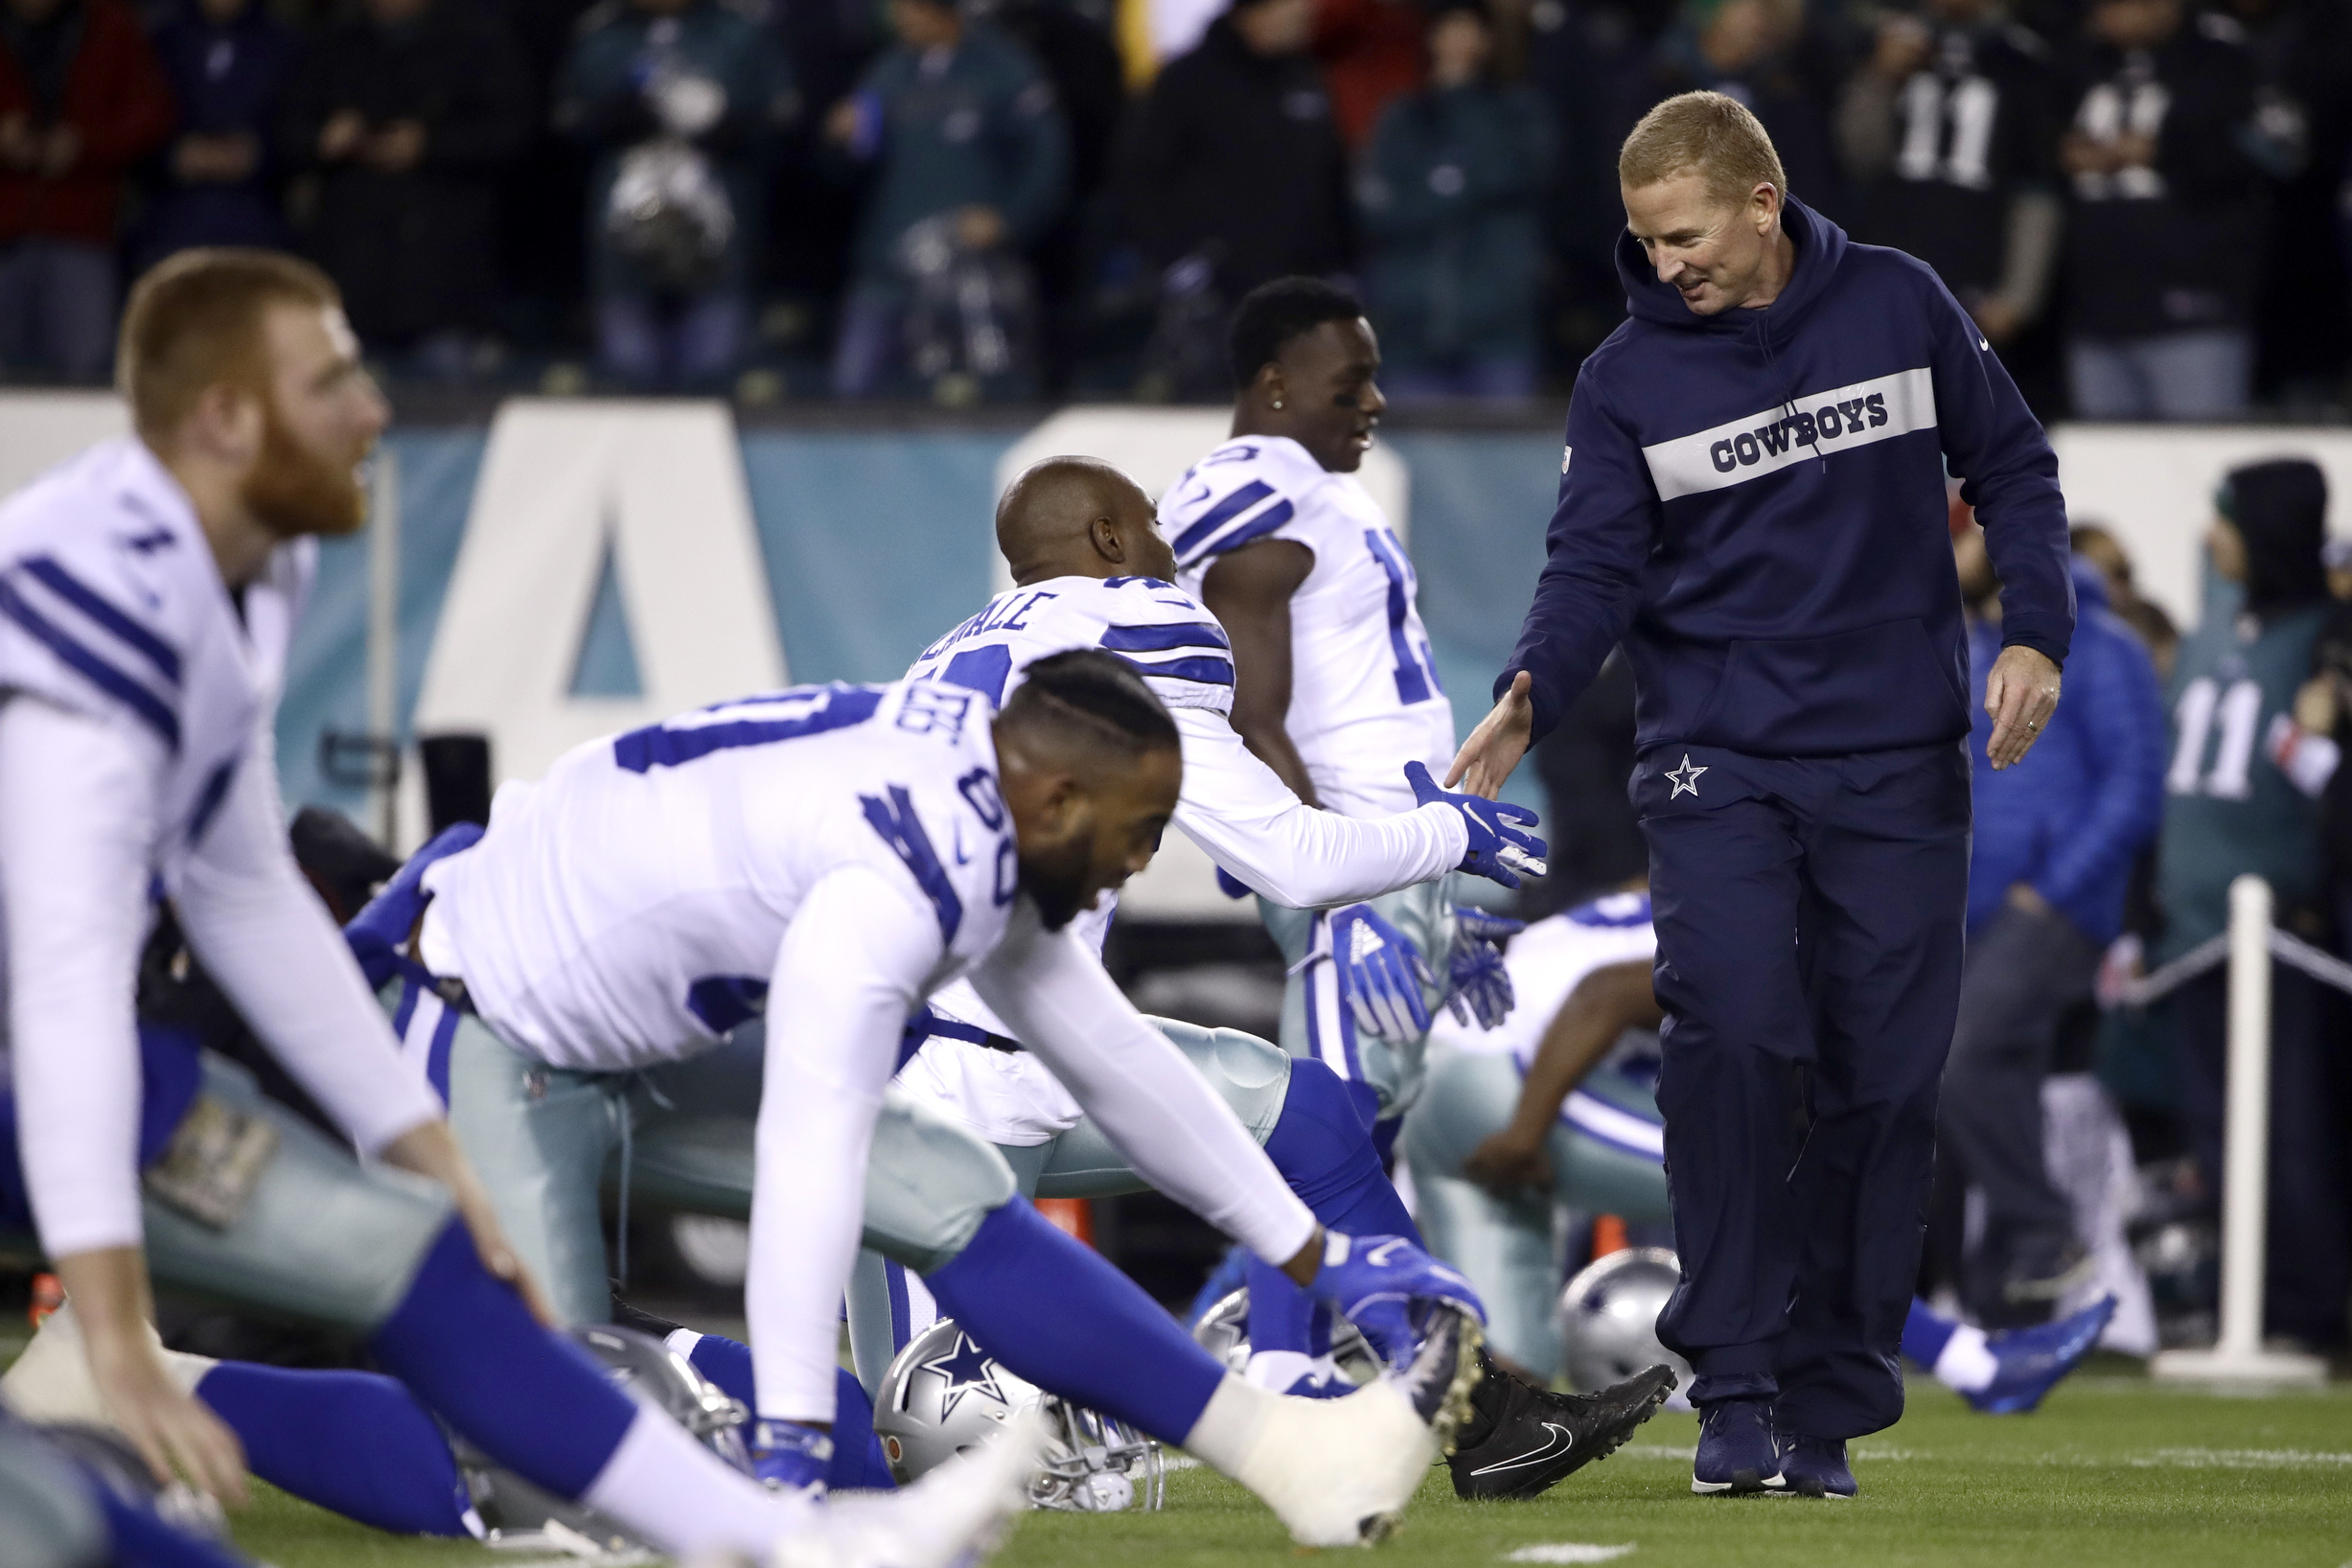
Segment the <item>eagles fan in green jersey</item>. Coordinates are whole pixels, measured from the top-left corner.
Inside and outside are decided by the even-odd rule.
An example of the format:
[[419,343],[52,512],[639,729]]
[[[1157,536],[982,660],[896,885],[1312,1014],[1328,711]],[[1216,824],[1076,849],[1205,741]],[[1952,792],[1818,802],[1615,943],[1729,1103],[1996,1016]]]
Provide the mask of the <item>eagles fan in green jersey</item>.
[[[2155,958],[2172,959],[2225,929],[2229,882],[2249,871],[2271,883],[2280,926],[2309,939],[2324,936],[2324,866],[2316,799],[2335,771],[2336,747],[2325,735],[2305,733],[2293,718],[2296,695],[2312,672],[2314,644],[2328,612],[2322,556],[2327,495],[2320,469],[2305,459],[2284,459],[2241,467],[2228,473],[2216,498],[2219,513],[2206,541],[2216,579],[2202,625],[2180,644],[2172,691],[2173,743],[2158,883],[2167,924]],[[2279,965],[2273,979],[2271,1130],[2266,1330],[2325,1350],[2344,1343],[2347,1283],[2352,1281],[2324,1049],[2326,997],[2316,980]],[[2226,975],[2216,968],[2179,992],[2186,1110],[2197,1158],[2217,1199],[2221,1167]]]

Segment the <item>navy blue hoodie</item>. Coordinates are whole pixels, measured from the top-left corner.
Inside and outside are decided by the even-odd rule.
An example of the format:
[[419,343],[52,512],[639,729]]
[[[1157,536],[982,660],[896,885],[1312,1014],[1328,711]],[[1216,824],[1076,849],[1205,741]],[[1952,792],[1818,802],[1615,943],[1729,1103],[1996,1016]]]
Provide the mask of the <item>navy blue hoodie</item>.
[[1531,673],[1538,738],[1557,722],[1621,639],[1636,676],[1638,745],[1699,743],[1763,756],[1835,755],[1953,741],[1971,732],[1968,644],[1949,542],[1947,465],[1976,510],[2003,587],[2003,637],[2064,662],[2075,618],[2064,512],[2052,448],[1972,322],[1926,265],[1896,250],[1852,243],[1838,227],[1791,198],[1782,219],[1794,246],[1793,276],[1771,306],[1699,317],[1654,272],[1628,233],[1616,255],[1631,315],[1584,363],[1574,392],[1547,558],[1520,640],[1494,689],[1499,697],[1521,668]]

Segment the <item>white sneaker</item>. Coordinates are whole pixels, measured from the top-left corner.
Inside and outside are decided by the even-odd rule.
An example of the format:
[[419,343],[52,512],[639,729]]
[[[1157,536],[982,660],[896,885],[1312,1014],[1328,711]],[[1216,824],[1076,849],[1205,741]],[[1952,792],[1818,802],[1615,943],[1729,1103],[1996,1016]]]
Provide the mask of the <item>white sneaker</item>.
[[1468,1393],[1480,1374],[1475,1351],[1482,1338],[1478,1324],[1463,1313],[1444,1311],[1410,1366],[1337,1399],[1281,1398],[1269,1418],[1248,1468],[1256,1489],[1302,1545],[1324,1547],[1370,1544],[1388,1535],[1439,1456],[1451,1448],[1454,1432],[1468,1411]]
[[1046,1437],[1045,1419],[1034,1408],[1006,1421],[1003,1435],[934,1470],[908,1487],[893,1492],[834,1495],[811,1509],[811,1527],[774,1545],[768,1568],[962,1568],[982,1561],[1000,1546],[1014,1518],[1026,1510],[1029,1485],[1038,1469]]

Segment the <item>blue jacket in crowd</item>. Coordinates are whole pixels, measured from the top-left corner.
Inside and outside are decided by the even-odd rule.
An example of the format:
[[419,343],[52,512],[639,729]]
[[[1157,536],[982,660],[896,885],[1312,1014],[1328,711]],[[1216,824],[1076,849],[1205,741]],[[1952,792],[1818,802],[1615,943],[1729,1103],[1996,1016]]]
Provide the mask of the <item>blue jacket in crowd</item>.
[[1995,773],[1985,754],[1992,725],[1982,706],[1984,679],[2000,648],[1998,628],[1979,621],[1969,627],[1973,690],[1974,825],[1968,918],[1972,935],[2002,909],[2011,885],[2027,883],[2093,943],[2104,947],[2120,933],[2125,900],[2136,855],[2156,835],[2162,819],[2169,723],[2153,661],[2133,631],[2109,609],[2105,581],[2094,567],[2078,560],[2072,575],[2080,607],[2059,708],[2026,759],[2010,769]]
[[1616,252],[1630,316],[1584,363],[1574,392],[1547,559],[1521,638],[1495,688],[1500,695],[1521,668],[1532,674],[1537,737],[1550,730],[1622,639],[1637,680],[1638,744],[1696,743],[1769,757],[1843,754],[1956,741],[1970,732],[1968,649],[1948,530],[1947,466],[1977,511],[2004,590],[2003,638],[2064,660],[2073,619],[2064,511],[2050,445],[1974,324],[1926,265],[1893,250],[1851,243],[1838,227],[1791,198],[1783,219],[1795,249],[1792,278],[1771,306],[1700,318],[1654,272],[1629,234]]

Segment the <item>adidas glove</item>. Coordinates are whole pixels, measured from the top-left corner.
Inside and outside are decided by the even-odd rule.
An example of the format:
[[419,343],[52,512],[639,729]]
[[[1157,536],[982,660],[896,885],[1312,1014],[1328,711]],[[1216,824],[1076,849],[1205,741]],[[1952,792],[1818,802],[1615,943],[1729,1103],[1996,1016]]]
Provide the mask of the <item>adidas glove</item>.
[[1341,992],[1352,1013],[1358,1032],[1399,1043],[1417,1039],[1430,1028],[1431,1018],[1422,988],[1431,982],[1429,973],[1416,946],[1368,904],[1357,903],[1331,911],[1327,919],[1332,957],[1337,967]]

